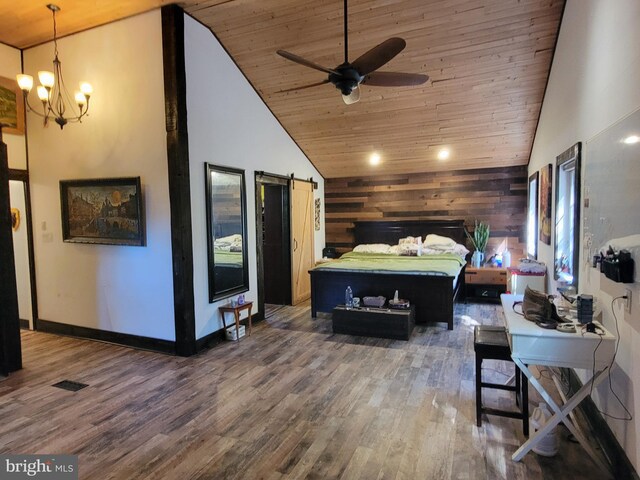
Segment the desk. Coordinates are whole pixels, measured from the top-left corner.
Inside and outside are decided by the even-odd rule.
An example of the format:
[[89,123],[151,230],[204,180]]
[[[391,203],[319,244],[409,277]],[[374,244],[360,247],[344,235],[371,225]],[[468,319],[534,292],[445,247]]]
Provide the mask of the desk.
[[252,323],[251,314],[252,306],[252,302],[248,301],[243,304],[239,304],[235,306],[228,305],[219,307],[219,312],[220,310],[222,316],[224,329],[226,329],[225,313],[229,312],[234,314],[235,325],[236,329],[236,337],[238,342],[240,341],[239,330],[240,314],[244,309],[248,310],[248,318],[249,331],[248,335],[251,336]]
[[[550,407],[554,414],[544,426],[528,439],[512,456],[513,461],[519,461],[548,433],[562,421],[595,462],[608,473],[608,468],[596,453],[575,424],[575,419],[572,412],[589,393],[594,388],[604,379],[614,354],[616,338],[601,325],[597,324],[605,333],[601,336],[590,333],[581,334],[581,325],[577,325],[577,333],[566,333],[539,327],[513,311],[513,302],[522,300],[523,295],[508,295],[502,294],[501,299],[512,358]],[[553,379],[564,403],[561,407],[556,403],[527,366],[532,365],[585,369],[594,374],[570,399],[566,397],[557,378]],[[594,366],[594,351],[596,347],[595,371],[591,372]]]

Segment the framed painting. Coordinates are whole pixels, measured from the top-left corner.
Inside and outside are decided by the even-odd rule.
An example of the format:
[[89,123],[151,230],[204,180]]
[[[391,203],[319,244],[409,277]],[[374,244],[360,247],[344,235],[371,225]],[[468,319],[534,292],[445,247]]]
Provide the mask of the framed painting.
[[529,177],[528,184],[528,198],[527,231],[527,254],[529,258],[537,259],[538,225],[538,193],[539,173],[535,172]]
[[540,205],[539,214],[540,219],[538,229],[539,227],[539,240],[547,245],[551,245],[551,227],[552,205],[552,173],[553,169],[552,164],[549,164],[541,169],[539,178],[540,186],[539,193],[540,197],[539,201]]
[[77,243],[143,246],[145,242],[144,218],[140,177],[70,180],[60,181],[63,241]]
[[0,76],[0,123],[3,132],[13,134],[24,135],[24,103],[22,91],[18,88],[17,81]]

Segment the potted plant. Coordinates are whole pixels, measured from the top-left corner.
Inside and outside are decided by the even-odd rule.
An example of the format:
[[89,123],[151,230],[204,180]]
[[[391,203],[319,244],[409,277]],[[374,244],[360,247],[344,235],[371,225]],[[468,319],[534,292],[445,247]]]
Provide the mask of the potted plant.
[[471,259],[472,266],[478,268],[483,264],[484,260],[485,252],[490,233],[490,228],[487,222],[478,222],[476,218],[473,235],[469,234],[465,229],[465,232],[473,244],[475,250]]

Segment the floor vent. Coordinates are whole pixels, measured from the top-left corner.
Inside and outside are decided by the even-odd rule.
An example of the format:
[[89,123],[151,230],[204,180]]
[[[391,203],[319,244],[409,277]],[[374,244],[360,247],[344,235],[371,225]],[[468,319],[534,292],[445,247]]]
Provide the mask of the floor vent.
[[82,389],[88,386],[89,385],[73,381],[68,380],[64,380],[62,381],[57,383],[51,386],[74,392]]

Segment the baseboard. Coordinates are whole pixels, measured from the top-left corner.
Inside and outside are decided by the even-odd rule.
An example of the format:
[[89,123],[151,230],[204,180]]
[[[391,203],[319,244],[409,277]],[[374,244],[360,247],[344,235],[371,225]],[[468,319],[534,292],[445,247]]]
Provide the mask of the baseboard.
[[201,338],[196,340],[196,351],[200,352],[209,348],[211,348],[225,341],[225,334],[223,329],[215,331]]
[[27,320],[23,319],[19,319],[20,328],[28,330],[30,326],[30,322]]
[[[212,348],[225,341],[226,339],[224,329],[220,329],[209,334],[201,338],[196,340],[196,350],[198,353],[206,349]],[[259,322],[264,320],[264,312],[259,312],[252,315],[252,324]]]
[[[594,440],[601,449],[608,461],[612,470],[613,478],[621,478],[633,480],[640,480],[640,479],[632,464],[602,415],[590,396],[587,396],[579,405],[577,409],[581,415],[579,418],[585,421],[590,431],[595,436]],[[567,375],[571,391],[576,391],[584,385],[573,369],[562,369]]]
[[116,332],[107,331],[85,327],[66,324],[40,319],[37,320],[37,331],[75,337],[105,342],[146,350],[167,354],[175,355],[175,342],[171,341]]

